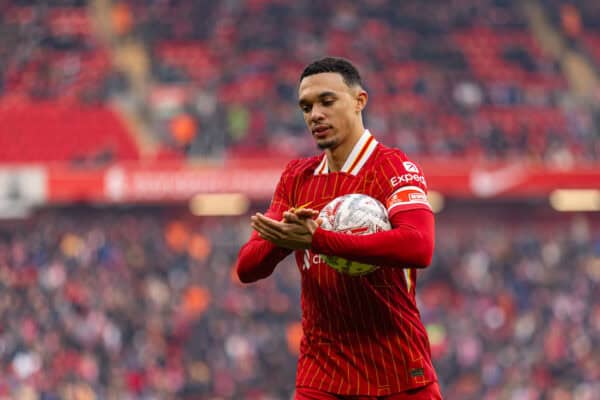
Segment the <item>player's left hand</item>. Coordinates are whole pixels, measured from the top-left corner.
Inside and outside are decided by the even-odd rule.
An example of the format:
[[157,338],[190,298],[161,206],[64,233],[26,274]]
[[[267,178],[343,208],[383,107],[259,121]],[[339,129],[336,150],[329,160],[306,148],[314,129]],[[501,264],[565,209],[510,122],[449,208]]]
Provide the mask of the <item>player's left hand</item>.
[[299,219],[314,218],[319,215],[319,211],[309,208],[300,207],[302,208],[291,208],[283,214],[285,220],[289,218],[288,222],[300,222],[294,217],[298,217]]
[[263,239],[270,241],[278,246],[294,250],[297,249],[307,249],[311,247],[313,234],[319,226],[318,222],[308,217],[300,217],[293,212],[288,211],[283,213],[283,220],[279,221],[269,218],[261,213],[257,213],[251,217],[251,225]]

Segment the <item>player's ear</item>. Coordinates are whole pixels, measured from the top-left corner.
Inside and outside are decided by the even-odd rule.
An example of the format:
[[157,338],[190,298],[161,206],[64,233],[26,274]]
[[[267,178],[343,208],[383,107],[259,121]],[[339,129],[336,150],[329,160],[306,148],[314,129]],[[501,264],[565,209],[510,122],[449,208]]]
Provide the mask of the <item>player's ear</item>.
[[355,111],[357,112],[361,112],[365,107],[368,101],[368,93],[364,90],[362,88],[357,91],[356,98],[356,106]]

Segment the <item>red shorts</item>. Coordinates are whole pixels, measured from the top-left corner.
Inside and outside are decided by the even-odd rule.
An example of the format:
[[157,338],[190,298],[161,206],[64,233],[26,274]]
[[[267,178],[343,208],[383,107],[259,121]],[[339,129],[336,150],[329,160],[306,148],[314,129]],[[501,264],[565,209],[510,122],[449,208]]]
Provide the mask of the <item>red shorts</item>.
[[337,395],[335,394],[304,387],[296,388],[295,400],[442,400],[441,393],[437,382],[433,382],[425,386],[400,393],[393,394],[385,396],[368,396],[360,395],[356,396],[350,395]]

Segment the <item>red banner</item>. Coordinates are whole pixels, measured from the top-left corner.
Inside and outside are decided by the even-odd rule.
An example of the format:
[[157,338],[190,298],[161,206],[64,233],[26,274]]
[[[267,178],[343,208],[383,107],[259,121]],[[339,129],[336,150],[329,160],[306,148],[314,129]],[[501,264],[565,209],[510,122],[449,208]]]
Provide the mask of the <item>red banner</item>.
[[[286,160],[276,159],[264,160],[234,160],[221,165],[165,163],[135,164],[124,163],[98,169],[79,169],[66,165],[35,166],[45,169],[46,203],[68,203],[78,201],[132,203],[175,202],[186,201],[192,196],[199,193],[243,193],[256,200],[266,200],[270,199]],[[429,188],[449,197],[464,198],[517,198],[546,197],[552,190],[569,188],[590,189],[600,189],[600,167],[581,165],[567,169],[554,169],[539,165],[522,163],[483,165],[467,161],[422,160],[420,164],[424,171]]]

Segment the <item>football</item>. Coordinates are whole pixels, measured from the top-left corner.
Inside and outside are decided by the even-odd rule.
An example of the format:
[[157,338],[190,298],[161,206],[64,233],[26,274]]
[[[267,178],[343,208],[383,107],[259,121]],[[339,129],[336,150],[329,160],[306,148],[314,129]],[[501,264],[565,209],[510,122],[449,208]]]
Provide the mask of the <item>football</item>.
[[[342,196],[336,198],[326,205],[320,212],[319,217],[322,221],[321,226],[324,229],[354,235],[360,235],[369,234],[381,231],[390,230],[391,226],[386,209],[382,203],[368,195],[355,193]],[[370,273],[379,268],[378,266],[352,261],[337,256],[321,255],[328,265],[342,273],[355,276],[362,275]]]

